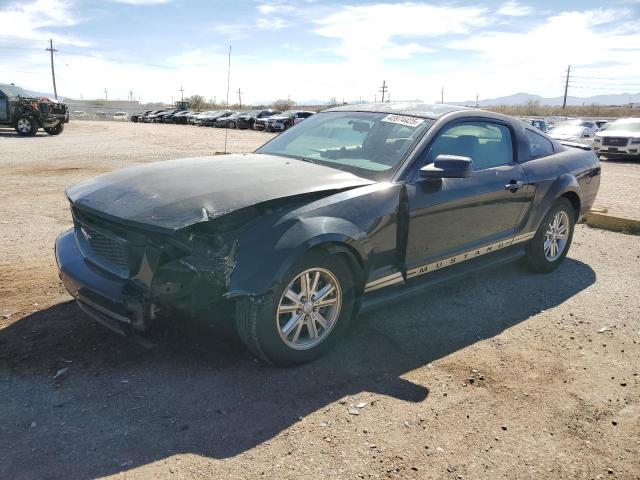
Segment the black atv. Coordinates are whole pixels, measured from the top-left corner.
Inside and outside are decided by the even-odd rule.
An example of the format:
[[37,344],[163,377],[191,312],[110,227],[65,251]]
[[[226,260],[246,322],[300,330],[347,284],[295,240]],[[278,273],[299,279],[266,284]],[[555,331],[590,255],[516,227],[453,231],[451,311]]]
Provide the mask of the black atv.
[[35,136],[39,128],[43,128],[48,135],[58,135],[64,130],[64,126],[69,120],[69,112],[67,106],[54,100],[42,97],[37,97],[25,90],[12,84],[0,84],[0,126],[9,126],[14,128],[20,136]]

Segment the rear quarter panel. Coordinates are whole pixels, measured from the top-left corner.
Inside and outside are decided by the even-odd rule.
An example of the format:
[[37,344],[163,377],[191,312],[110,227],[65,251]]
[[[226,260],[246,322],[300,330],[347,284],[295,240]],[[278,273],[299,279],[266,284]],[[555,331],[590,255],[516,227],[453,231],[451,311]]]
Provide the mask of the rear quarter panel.
[[532,231],[537,229],[547,212],[558,198],[568,192],[573,192],[578,196],[580,203],[579,220],[592,206],[596,197],[600,181],[600,165],[597,157],[594,152],[571,147],[566,147],[558,144],[558,151],[552,155],[527,161],[522,164],[532,191],[533,197],[528,209],[522,219],[521,227],[523,231]]

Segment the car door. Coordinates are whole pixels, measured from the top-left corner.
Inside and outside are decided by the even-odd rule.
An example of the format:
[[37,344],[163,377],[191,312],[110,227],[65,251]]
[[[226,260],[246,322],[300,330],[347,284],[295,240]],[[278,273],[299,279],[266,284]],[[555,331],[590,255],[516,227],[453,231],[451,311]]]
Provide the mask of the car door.
[[8,99],[4,92],[0,90],[0,122],[7,122],[8,120],[8,113],[9,115],[8,106]]
[[515,135],[510,126],[491,120],[455,121],[443,127],[428,147],[422,162],[429,164],[440,154],[455,155],[469,157],[473,162],[473,172],[470,178],[453,178],[433,179],[421,178],[419,174],[408,184],[409,218],[406,255],[406,266],[409,271],[437,260],[468,252],[512,238],[527,195],[527,183],[524,171],[517,162]]

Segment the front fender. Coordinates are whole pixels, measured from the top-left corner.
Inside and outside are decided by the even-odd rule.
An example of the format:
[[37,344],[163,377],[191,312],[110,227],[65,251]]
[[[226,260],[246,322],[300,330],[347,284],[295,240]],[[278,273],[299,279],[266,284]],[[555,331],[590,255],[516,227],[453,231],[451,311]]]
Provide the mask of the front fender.
[[[347,245],[364,263],[370,250],[366,241],[367,235],[356,224],[341,218],[320,216],[298,219],[282,232],[275,228],[262,238],[256,248],[249,251],[244,251],[242,238],[239,243],[239,251],[234,269],[231,275],[226,297],[230,298],[247,295],[259,295],[268,291],[280,283],[286,273],[304,253],[317,246],[325,244],[338,244]],[[255,246],[256,242],[250,242]]]

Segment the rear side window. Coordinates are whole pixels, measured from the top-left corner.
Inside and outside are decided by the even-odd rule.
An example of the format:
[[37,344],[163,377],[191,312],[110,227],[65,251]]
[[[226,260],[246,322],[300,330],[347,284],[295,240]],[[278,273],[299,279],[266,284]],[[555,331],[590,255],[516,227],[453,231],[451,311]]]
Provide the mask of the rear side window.
[[472,158],[474,170],[481,170],[513,163],[513,148],[510,130],[505,126],[488,122],[462,122],[444,128],[433,142],[431,149],[431,157],[433,161],[440,154],[462,156]]
[[526,134],[529,142],[530,154],[531,157],[534,158],[545,156],[552,154],[554,151],[552,142],[543,136],[529,129],[525,129]]

